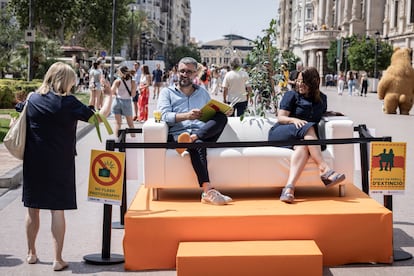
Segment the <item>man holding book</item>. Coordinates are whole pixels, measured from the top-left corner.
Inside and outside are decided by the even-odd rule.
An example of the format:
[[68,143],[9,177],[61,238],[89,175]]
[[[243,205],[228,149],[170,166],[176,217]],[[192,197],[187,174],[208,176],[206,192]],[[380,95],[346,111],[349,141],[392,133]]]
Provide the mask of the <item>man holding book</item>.
[[[186,57],[180,60],[178,66],[179,79],[177,83],[169,87],[162,89],[157,104],[157,109],[161,111],[162,115],[162,120],[166,122],[169,127],[168,141],[175,141],[183,143],[191,143],[214,142],[218,139],[227,123],[227,115],[222,112],[218,109],[205,119],[202,110],[211,100],[208,91],[201,87],[193,84],[193,80],[196,76],[198,63],[194,58]],[[224,205],[232,201],[231,198],[222,194],[213,188],[210,182],[207,163],[207,152],[206,148],[201,148],[188,149],[176,148],[177,152],[182,156],[188,153],[191,159],[192,165],[197,176],[198,182],[203,191],[200,202],[218,205]],[[234,112],[230,106],[226,113]]]

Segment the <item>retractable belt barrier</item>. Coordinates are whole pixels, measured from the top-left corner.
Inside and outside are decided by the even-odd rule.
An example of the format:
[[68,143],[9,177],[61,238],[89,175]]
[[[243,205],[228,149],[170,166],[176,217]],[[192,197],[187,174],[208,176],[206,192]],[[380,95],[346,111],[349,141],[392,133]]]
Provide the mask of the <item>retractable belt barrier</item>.
[[[125,129],[119,130],[119,141],[111,140],[106,140],[106,150],[115,152],[115,148],[124,153],[126,149],[151,149],[164,148],[168,149],[183,148],[210,148],[261,147],[265,146],[274,147],[298,145],[318,145],[341,144],[360,144],[361,172],[361,180],[362,190],[369,195],[369,179],[368,175],[369,167],[368,143],[373,142],[392,142],[391,136],[377,137],[373,137],[365,125],[359,125],[354,127],[354,131],[359,133],[360,138],[327,139],[311,140],[289,141],[266,141],[220,142],[186,143],[169,142],[161,143],[136,143],[126,142],[126,135],[129,133],[143,133],[141,128]],[[112,224],[112,205],[104,204],[103,238],[101,262],[96,261],[91,263],[98,264],[107,264],[103,261],[111,259],[110,247],[111,241],[111,225],[115,228],[122,229],[124,225],[124,216],[126,212],[127,199],[126,178],[124,176],[123,185],[122,204],[120,207],[120,224]],[[412,255],[403,251],[394,251],[394,261],[401,260],[406,260],[412,258]],[[384,206],[392,212],[392,195],[384,195]],[[125,162],[125,175],[126,177],[126,160]]]

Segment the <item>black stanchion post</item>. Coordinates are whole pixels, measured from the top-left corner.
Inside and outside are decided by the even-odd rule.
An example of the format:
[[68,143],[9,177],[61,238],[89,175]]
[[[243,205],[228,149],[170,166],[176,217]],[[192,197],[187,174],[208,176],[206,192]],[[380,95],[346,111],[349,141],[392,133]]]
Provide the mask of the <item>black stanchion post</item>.
[[[113,222],[112,224],[112,228],[117,229],[124,229],[124,216],[126,212],[127,198],[127,194],[126,196],[127,191],[126,186],[126,159],[125,157],[124,169],[123,188],[121,201],[120,212],[120,221],[118,222]],[[128,129],[124,130],[120,130],[119,133],[120,140],[119,147],[119,152],[125,152],[125,150],[126,134],[128,133]]]
[[[124,173],[123,186],[123,190],[120,209],[120,222],[116,222],[112,223],[112,227],[115,229],[124,229],[124,217],[127,210],[127,185],[126,176],[127,172],[126,168],[127,166],[127,162],[125,158]],[[122,130],[120,130],[120,142],[118,146],[120,152],[126,152],[126,145],[125,147],[126,139],[126,135],[129,133],[142,133],[142,128],[130,129],[126,128],[128,129]],[[114,147],[115,149],[115,144]]]
[[[90,254],[83,257],[85,262],[98,265],[104,265],[124,263],[124,259],[123,255],[115,254],[110,254],[111,236],[111,232],[112,210],[112,205],[104,204],[103,221],[103,229],[102,246],[102,250],[101,254]],[[115,145],[115,140],[107,140],[106,145],[106,149],[109,150],[114,151]]]
[[98,265],[102,265],[119,264],[124,262],[124,258],[123,255],[117,254],[110,254],[111,235],[111,231],[112,209],[112,205],[104,204],[103,230],[102,246],[102,250],[101,254],[90,254],[83,257],[86,262],[92,264]]
[[[368,148],[367,143],[360,143],[360,150],[361,170],[361,181],[362,189],[364,193],[369,194],[369,182],[368,173],[369,163]],[[366,138],[366,134],[365,131],[367,131],[366,126],[364,125],[359,125],[358,128],[359,136],[362,137]]]

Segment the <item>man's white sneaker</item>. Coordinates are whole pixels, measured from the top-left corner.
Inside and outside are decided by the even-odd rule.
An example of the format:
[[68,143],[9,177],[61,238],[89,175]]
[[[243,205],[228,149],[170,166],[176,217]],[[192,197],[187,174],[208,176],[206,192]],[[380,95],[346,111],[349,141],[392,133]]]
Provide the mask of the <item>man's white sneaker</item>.
[[233,201],[234,200],[230,197],[226,195],[223,195],[222,193],[223,198],[225,199],[226,203],[229,203]]
[[204,193],[202,193],[201,202],[204,203],[218,205],[224,205],[226,204],[232,200],[230,197],[222,195],[220,192],[214,189],[211,189]]

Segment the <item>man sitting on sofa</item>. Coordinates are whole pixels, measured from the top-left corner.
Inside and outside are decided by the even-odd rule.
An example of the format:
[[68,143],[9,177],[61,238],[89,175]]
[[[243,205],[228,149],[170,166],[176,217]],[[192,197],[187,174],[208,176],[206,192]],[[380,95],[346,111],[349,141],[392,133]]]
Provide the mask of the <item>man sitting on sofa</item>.
[[[197,85],[193,84],[193,80],[197,76],[198,62],[194,59],[190,57],[184,57],[179,61],[178,68],[179,75],[177,84],[162,89],[157,104],[157,109],[161,111],[162,115],[162,120],[166,122],[169,127],[168,142],[175,141],[183,143],[192,143],[213,142],[217,141],[227,123],[227,116],[221,112],[217,112],[211,119],[206,122],[199,120],[202,114],[200,109],[209,102],[210,96],[207,90]],[[183,155],[189,153],[193,167],[197,177],[200,186],[203,190],[201,198],[201,202],[211,204],[220,205],[224,205],[232,201],[231,198],[222,194],[213,188],[210,182],[207,164],[207,153],[206,148],[200,148],[188,149],[176,148],[178,154]],[[227,113],[231,114],[234,110],[231,110]]]

